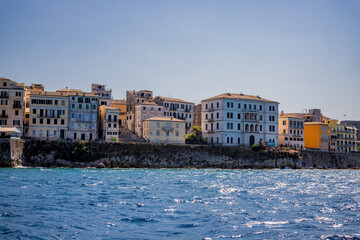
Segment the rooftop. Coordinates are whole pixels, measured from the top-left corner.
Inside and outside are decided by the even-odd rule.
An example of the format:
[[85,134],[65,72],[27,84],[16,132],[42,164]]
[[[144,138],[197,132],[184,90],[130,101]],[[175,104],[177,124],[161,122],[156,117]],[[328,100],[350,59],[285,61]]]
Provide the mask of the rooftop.
[[172,98],[166,97],[162,97],[158,96],[157,98],[159,98],[164,101],[175,102],[185,103],[190,104],[194,104],[194,103],[182,100],[183,99]]
[[201,101],[201,102],[206,101],[220,99],[242,99],[249,100],[262,101],[274,103],[278,103],[278,102],[262,98],[259,96],[248,95],[242,94],[228,93],[224,93],[219,95],[218,95],[214,97],[208,98]]
[[297,115],[289,113],[280,113],[279,116],[279,118],[294,118],[304,120],[303,118]]

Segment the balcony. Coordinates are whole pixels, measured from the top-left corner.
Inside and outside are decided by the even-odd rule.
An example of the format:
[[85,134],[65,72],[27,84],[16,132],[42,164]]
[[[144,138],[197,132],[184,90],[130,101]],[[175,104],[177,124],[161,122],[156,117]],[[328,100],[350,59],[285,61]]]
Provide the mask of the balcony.
[[214,129],[209,129],[211,130],[207,130],[208,133],[214,133]]
[[186,108],[184,111],[184,112],[191,113],[192,111],[191,110]]
[[21,109],[22,108],[21,104],[13,104],[13,108],[16,109]]
[[206,120],[209,122],[214,122],[214,118],[210,118]]
[[0,99],[3,98],[9,98],[9,94],[7,93],[3,94],[0,94]]
[[2,114],[1,113],[0,118],[8,118],[8,115],[6,114]]
[[215,108],[209,108],[207,109],[210,113],[211,112],[215,111]]

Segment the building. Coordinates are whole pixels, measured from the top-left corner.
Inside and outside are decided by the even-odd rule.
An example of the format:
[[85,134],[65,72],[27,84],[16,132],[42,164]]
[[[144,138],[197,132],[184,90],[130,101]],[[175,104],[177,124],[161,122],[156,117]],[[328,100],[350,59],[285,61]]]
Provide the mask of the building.
[[26,130],[26,136],[33,138],[51,140],[59,140],[68,138],[68,115],[69,107],[68,102],[69,100],[67,94],[56,92],[37,91],[33,91],[27,95],[29,100],[27,101],[29,112],[29,117]]
[[319,109],[310,109],[306,112],[301,114],[301,115],[305,120],[305,122],[322,122],[322,117],[321,110]]
[[201,130],[201,104],[197,104],[199,105],[195,105],[194,108],[194,121],[193,125],[196,127],[200,128]]
[[95,95],[99,96],[99,105],[111,106],[112,98],[112,90],[107,88],[106,89],[106,85],[98,84],[94,84],[94,82],[91,86],[91,93],[95,94]]
[[23,127],[25,111],[25,104],[24,100],[25,96],[25,85],[16,82],[6,78],[0,78],[0,126],[2,129],[0,136],[5,136],[15,131],[17,135],[20,130],[20,136],[23,136]]
[[68,135],[69,139],[76,141],[90,141],[94,140],[98,138],[98,129],[99,125],[98,121],[99,109],[99,96],[92,93],[87,93],[77,89],[64,89],[56,91],[67,95],[69,99],[69,110],[68,125],[69,131]]
[[118,142],[119,128],[119,115],[120,111],[118,108],[106,106],[107,105],[103,105],[99,107],[99,138],[104,140],[107,142]]
[[143,123],[143,135],[144,139],[151,143],[179,144],[185,144],[185,127],[186,121],[170,117],[151,117],[153,118],[146,119]]
[[328,125],[324,123],[320,122],[305,122],[305,148],[310,149],[314,149],[318,150],[327,151],[329,150],[329,136]]
[[325,120],[324,123],[328,124],[330,135],[330,151],[337,152],[352,152],[357,151],[356,146],[357,148],[357,128],[350,126],[346,126],[338,123],[338,120],[334,120],[328,119],[330,120]]
[[139,104],[146,102],[152,102],[153,96],[153,92],[148,90],[134,91],[136,90],[132,91],[127,91],[126,94],[126,110],[127,114],[126,119],[125,128],[134,133],[135,133],[135,116],[136,112],[135,107],[138,103]]
[[210,144],[231,145],[241,145],[250,146],[254,144],[260,144],[265,143],[269,146],[278,146],[278,102],[265,99],[258,96],[254,96],[241,94],[225,93],[220,95],[206,99],[201,101],[202,110],[201,125],[202,134]]
[[112,99],[112,107],[119,109],[119,127],[125,127],[126,115],[126,100],[122,100]]
[[279,145],[282,145],[286,147],[297,149],[303,149],[304,147],[304,124],[305,120],[301,117],[295,115],[282,113],[281,111],[278,118],[279,124]]
[[187,133],[193,132],[192,131],[194,120],[194,103],[174,98],[160,97],[158,96],[153,99],[154,102],[159,105],[163,106],[163,111],[164,117],[171,117],[176,118],[181,120],[185,120],[185,128]]
[[135,118],[135,134],[140,137],[142,138],[143,136],[143,121],[150,118],[157,117],[162,117],[163,115],[163,106],[160,106],[153,102],[143,102],[143,103],[136,105],[135,108],[136,115]]
[[[341,121],[340,124],[344,126],[351,127],[355,127],[356,129],[360,129],[360,121],[346,120],[345,121]],[[357,139],[360,140],[360,131],[357,131]]]

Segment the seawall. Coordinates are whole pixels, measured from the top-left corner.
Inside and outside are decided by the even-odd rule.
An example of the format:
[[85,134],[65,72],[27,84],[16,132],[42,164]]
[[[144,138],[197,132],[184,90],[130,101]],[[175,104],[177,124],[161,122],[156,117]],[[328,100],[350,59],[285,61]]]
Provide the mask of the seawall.
[[72,167],[83,168],[87,167],[126,168],[209,168],[238,169],[251,168],[255,169],[290,168],[296,169],[307,168],[341,169],[352,168],[360,168],[360,154],[356,153],[342,154],[312,151],[304,151],[298,152],[275,149],[251,149],[247,147],[202,146],[194,145],[164,145],[142,144],[98,143],[53,142],[29,140],[27,141],[19,140],[7,145],[0,145],[0,163],[1,166],[14,167],[20,165],[32,167]]

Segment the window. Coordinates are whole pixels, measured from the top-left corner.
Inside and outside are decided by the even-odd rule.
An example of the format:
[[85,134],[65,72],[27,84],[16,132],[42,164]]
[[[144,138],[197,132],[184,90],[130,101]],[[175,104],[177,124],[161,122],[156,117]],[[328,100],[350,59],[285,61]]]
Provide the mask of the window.
[[36,118],[33,118],[32,120],[32,124],[36,124]]
[[65,103],[65,100],[62,100],[61,102],[61,106],[62,104],[64,107]]
[[179,136],[179,132],[177,130],[176,132],[176,136]]
[[47,124],[50,124],[51,120],[50,122],[50,119],[47,119]]
[[286,120],[283,120],[283,124],[285,127],[286,124]]
[[15,115],[18,116],[19,115],[19,111],[17,110],[15,110]]
[[42,124],[43,124],[43,118],[42,120],[41,118],[39,123]]

